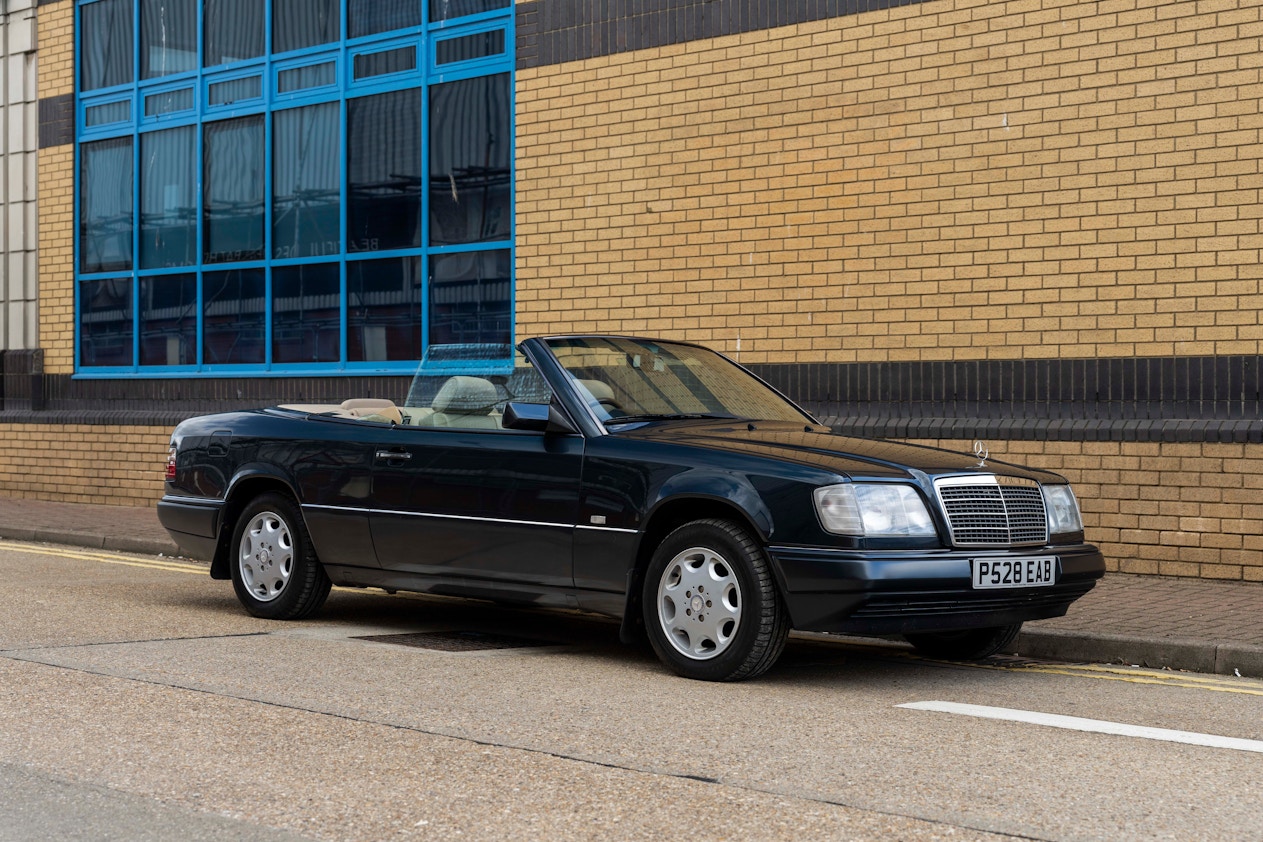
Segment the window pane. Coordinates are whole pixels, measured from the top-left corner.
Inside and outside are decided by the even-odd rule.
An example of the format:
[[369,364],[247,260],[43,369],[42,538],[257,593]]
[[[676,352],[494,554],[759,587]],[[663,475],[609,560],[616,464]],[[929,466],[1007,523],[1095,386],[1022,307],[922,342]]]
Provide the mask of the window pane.
[[205,273],[203,280],[204,288],[203,311],[203,363],[208,364],[257,364],[265,362],[265,274],[262,268]]
[[340,172],[339,107],[336,102],[275,112],[273,119],[273,257],[278,259],[340,254]]
[[141,0],[141,79],[149,79],[197,69],[197,0]]
[[205,124],[204,173],[204,263],[216,263],[260,259],[264,258],[264,125],[262,115],[215,122]]
[[421,355],[422,303],[421,296],[420,257],[407,257],[385,260],[349,262],[347,267],[348,303],[348,360],[355,361],[419,360]]
[[421,3],[417,0],[348,0],[348,26],[351,38],[355,38],[420,25],[421,21]]
[[467,15],[498,9],[508,8],[513,0],[430,0],[430,18],[431,22],[448,20]]
[[511,107],[509,74],[499,74],[431,86],[430,92],[430,245],[441,245],[503,240],[511,238]]
[[[465,358],[458,349],[441,350],[435,346],[468,346],[502,346],[504,358],[510,354],[511,328],[511,269],[510,250],[500,250],[439,255],[431,257],[429,336],[431,360]],[[486,357],[485,351],[472,359]]]
[[85,366],[133,366],[133,318],[132,281],[129,277],[105,280],[84,282],[80,284],[79,318],[80,322],[80,365]]
[[80,181],[80,243],[81,271],[87,273],[128,270],[132,268],[133,182],[133,154],[132,139],[128,137],[83,144],[80,149],[82,171]]
[[436,64],[440,65],[503,54],[505,50],[505,33],[502,28],[492,31],[438,41],[436,45]]
[[336,65],[333,61],[280,71],[278,75],[278,93],[286,93],[335,84],[337,80],[336,71]]
[[83,72],[81,82],[82,90],[86,91],[133,82],[133,43],[132,0],[102,0],[81,8],[81,30],[82,34],[81,57]]
[[333,42],[340,38],[340,0],[273,0],[273,52],[280,53]]
[[274,363],[337,362],[340,358],[341,312],[340,273],[339,264],[311,264],[273,269],[272,286],[272,359]]
[[197,212],[195,192],[194,160],[196,134],[193,126],[141,134],[141,200],[140,269],[193,265],[196,261]]
[[355,252],[421,246],[420,219],[422,166],[421,153],[421,90],[410,89],[350,100],[348,104],[348,251]]
[[139,282],[140,302],[140,365],[196,365],[197,317],[197,277],[192,273],[141,278]]
[[243,78],[234,79],[210,85],[208,95],[210,105],[216,106],[262,98],[262,76],[251,76]]
[[131,115],[131,104],[128,100],[96,106],[90,106],[85,109],[85,124],[89,127],[101,126],[129,120]]
[[159,92],[145,97],[145,106],[144,110],[146,116],[157,116],[187,110],[191,110],[194,106],[193,88],[184,88],[179,90]]
[[410,71],[416,69],[416,48],[411,46],[396,49],[356,55],[354,59],[354,78],[358,80],[375,76]]
[[205,0],[205,53],[204,66],[209,67],[254,58],[262,55],[264,51],[264,0]]

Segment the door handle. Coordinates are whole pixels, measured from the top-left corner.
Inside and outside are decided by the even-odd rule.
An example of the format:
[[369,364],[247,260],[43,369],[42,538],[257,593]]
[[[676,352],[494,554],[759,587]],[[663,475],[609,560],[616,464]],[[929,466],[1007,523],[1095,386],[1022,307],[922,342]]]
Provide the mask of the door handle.
[[378,450],[375,454],[376,460],[410,460],[412,456],[411,452],[401,451]]

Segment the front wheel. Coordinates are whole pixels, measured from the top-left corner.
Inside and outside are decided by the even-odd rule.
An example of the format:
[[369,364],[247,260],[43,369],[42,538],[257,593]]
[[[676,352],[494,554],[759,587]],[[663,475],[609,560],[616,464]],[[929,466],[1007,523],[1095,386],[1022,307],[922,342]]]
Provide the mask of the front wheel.
[[976,660],[988,657],[1003,650],[1016,639],[1022,624],[1017,623],[1000,627],[976,629],[949,632],[905,634],[905,638],[919,653],[928,657],[949,660]]
[[300,512],[295,502],[288,496],[274,492],[263,494],[249,502],[237,520],[232,543],[231,576],[237,596],[248,612],[258,618],[290,620],[306,617],[322,606],[331,589],[331,582],[317,558]]
[[642,603],[645,623],[651,645],[662,662],[682,676],[699,680],[732,681],[755,677],[771,667],[783,649],[789,630],[788,617],[775,585],[766,553],[744,528],[726,520],[700,520],[678,527],[656,548],[647,571]]

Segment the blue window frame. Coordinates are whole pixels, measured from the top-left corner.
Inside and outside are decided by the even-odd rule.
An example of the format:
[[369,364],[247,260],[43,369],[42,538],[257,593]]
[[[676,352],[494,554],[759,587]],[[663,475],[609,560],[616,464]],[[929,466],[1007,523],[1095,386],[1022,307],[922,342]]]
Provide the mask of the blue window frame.
[[513,0],[76,0],[76,348],[76,377],[254,376],[458,370],[492,360],[511,368],[513,337]]

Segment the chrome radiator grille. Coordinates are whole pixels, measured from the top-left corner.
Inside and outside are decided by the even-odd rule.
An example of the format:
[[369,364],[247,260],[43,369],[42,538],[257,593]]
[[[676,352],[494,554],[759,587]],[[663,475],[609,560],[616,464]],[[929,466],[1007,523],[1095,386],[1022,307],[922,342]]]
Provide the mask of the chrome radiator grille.
[[936,480],[935,486],[950,527],[953,544],[960,546],[1016,546],[1045,544],[1048,539],[1047,519],[1042,494],[1037,483],[1031,480],[983,475],[979,476],[952,477]]

